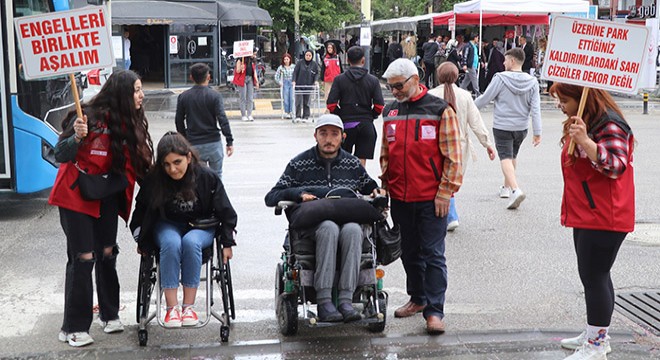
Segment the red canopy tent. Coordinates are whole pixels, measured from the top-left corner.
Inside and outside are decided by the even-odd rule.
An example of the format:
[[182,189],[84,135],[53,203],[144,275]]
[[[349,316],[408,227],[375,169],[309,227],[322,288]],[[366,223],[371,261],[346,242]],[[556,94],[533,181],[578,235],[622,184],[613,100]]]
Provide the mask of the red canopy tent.
[[[508,25],[512,26],[519,25],[545,25],[549,24],[549,15],[523,14],[508,14],[482,13],[483,25]],[[480,13],[462,13],[456,14],[452,11],[448,11],[442,13],[437,16],[433,17],[433,26],[448,26],[448,20],[456,17],[456,25],[480,25]]]

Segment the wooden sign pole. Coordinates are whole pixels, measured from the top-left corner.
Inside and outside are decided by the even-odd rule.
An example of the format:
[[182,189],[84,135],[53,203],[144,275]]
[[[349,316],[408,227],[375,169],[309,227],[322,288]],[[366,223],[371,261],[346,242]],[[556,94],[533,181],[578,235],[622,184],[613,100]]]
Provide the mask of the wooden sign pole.
[[[586,104],[586,100],[588,96],[589,90],[591,88],[585,87],[584,86],[583,90],[579,105],[577,114],[576,115],[577,117],[582,118],[583,112]],[[575,149],[575,144],[572,139],[570,139],[568,149],[568,155],[572,155]]]
[[72,72],[69,76],[71,84],[72,91],[75,103],[77,115],[80,118],[84,121],[83,114],[81,107],[81,105],[77,86],[74,74]]

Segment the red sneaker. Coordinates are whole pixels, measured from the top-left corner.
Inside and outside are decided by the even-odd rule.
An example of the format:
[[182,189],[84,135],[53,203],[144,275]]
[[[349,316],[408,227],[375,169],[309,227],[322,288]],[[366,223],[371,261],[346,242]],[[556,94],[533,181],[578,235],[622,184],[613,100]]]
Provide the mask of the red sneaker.
[[194,326],[198,324],[199,322],[198,316],[191,306],[189,306],[184,309],[182,317],[182,325],[185,326]]
[[175,306],[168,310],[165,316],[164,323],[164,327],[169,328],[175,328],[180,327],[182,326],[182,322],[180,310],[179,310],[178,306]]

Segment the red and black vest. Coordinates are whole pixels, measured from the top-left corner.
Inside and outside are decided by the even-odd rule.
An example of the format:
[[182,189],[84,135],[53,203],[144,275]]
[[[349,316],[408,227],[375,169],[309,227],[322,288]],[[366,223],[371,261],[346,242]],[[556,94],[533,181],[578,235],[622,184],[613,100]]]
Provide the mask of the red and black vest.
[[385,178],[387,182],[386,186],[392,198],[406,202],[414,202],[429,201],[434,199],[441,181],[444,159],[439,147],[439,129],[442,115],[448,104],[443,100],[427,94],[427,88],[420,85],[422,92],[416,97],[402,103],[396,101],[387,107],[383,113],[383,141],[387,141],[389,157]]
[[610,123],[614,122],[629,134],[628,141],[629,156],[625,171],[616,179],[609,178],[594,169],[589,158],[577,158],[572,166],[567,164],[569,157],[567,151],[569,141],[564,144],[561,157],[564,188],[561,210],[561,222],[563,226],[584,229],[613,231],[620,232],[630,232],[634,230],[635,216],[635,195],[633,161],[633,150],[634,138],[628,125],[620,119],[613,113],[608,113],[609,118],[602,124],[588,133],[596,134],[598,130]]

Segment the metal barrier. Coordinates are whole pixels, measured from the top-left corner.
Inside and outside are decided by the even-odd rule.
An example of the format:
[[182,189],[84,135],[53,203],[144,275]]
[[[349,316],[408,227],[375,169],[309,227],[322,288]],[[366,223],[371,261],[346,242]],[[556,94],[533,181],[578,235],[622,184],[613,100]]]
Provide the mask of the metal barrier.
[[[293,100],[294,110],[296,103],[295,98],[298,96],[309,95],[310,97],[309,103],[310,109],[310,117],[307,121],[315,122],[316,118],[321,115],[323,109],[321,108],[320,89],[317,82],[316,84],[307,86],[297,85],[294,90],[294,102]],[[291,121],[295,123],[297,119],[295,116]]]

